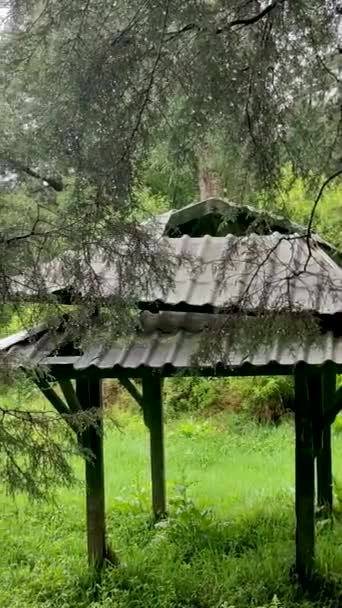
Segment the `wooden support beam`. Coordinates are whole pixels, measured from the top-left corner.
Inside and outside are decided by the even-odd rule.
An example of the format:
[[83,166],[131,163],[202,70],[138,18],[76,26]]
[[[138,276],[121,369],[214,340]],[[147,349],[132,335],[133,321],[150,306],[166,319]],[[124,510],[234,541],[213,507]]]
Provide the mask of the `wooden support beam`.
[[[293,365],[288,365],[268,364],[264,366],[253,366],[246,363],[242,367],[232,368],[217,367],[205,368],[175,368],[171,365],[166,364],[160,372],[160,376],[165,378],[177,376],[181,372],[184,377],[191,376],[195,373],[200,376],[207,377],[225,377],[260,376],[289,375],[293,374]],[[79,357],[58,357],[58,363],[55,357],[46,357],[42,363],[46,366],[56,378],[76,378],[84,375],[84,370],[76,370],[73,365],[77,362]],[[142,375],[141,369],[109,368],[94,368],[90,367],[86,371],[88,375],[107,379],[112,378],[122,379],[123,377],[141,379]],[[342,374],[342,364],[339,368]]]
[[301,582],[305,584],[311,577],[313,571],[315,535],[314,530],[314,496],[315,492],[314,473],[313,419],[310,404],[307,374],[304,365],[295,369],[295,421],[296,443],[295,468],[296,510],[296,569]]
[[152,482],[152,504],[154,516],[159,519],[166,514],[166,498],[165,475],[164,443],[162,401],[162,385],[160,376],[156,373],[151,372],[143,377],[143,392],[144,408],[148,414],[150,437],[151,474]]
[[[330,516],[332,512],[333,502],[332,458],[331,447],[331,426],[328,425],[321,429],[321,448],[318,452],[317,457],[317,500],[318,506],[325,515]],[[326,366],[322,371],[322,420],[327,411],[331,408],[334,401],[336,388],[336,373],[333,366]]]
[[120,382],[122,385],[130,394],[137,402],[143,409],[143,397],[135,385],[130,379],[122,377],[121,379],[120,377]]
[[72,413],[77,413],[83,410],[82,409],[77,396],[76,392],[70,379],[59,380],[59,384],[70,409]]
[[64,402],[55,391],[48,381],[44,379],[39,378],[34,380],[35,383],[41,391],[51,404],[61,416],[66,416],[70,415],[70,411],[67,406]]
[[80,435],[80,442],[82,446],[89,454],[85,462],[86,490],[87,531],[88,553],[88,557],[89,565],[97,569],[102,567],[106,555],[105,534],[105,499],[104,476],[103,441],[102,399],[101,386],[101,381],[98,379],[85,377],[77,380],[76,387],[77,398],[83,409],[85,411],[91,408],[97,408],[99,415],[95,426],[91,425]]
[[[323,427],[330,426],[334,421],[336,417],[342,409],[342,386],[335,390],[334,397],[330,406],[324,414]],[[335,366],[335,375],[338,371],[337,366]]]
[[36,375],[33,379],[34,382],[54,408],[66,422],[73,431],[77,434],[77,427],[72,419],[71,414],[72,413],[66,404],[60,396],[56,393],[54,389],[48,381],[47,378]]
[[333,491],[332,468],[331,439],[331,427],[329,426],[324,429],[322,433],[322,447],[317,456],[316,465],[317,469],[317,503],[321,513],[329,518],[332,514],[333,500]]
[[149,415],[148,408],[145,407],[143,396],[133,382],[128,378],[120,377],[120,382],[122,385],[129,393],[135,400],[142,409],[143,411],[143,417],[145,425],[150,429],[149,419]]

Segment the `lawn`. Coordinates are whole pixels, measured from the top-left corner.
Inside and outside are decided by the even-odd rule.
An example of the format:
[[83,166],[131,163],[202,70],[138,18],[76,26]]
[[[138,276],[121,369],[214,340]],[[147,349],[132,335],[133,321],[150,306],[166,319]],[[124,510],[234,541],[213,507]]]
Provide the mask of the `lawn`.
[[[294,439],[291,422],[284,423],[277,428],[243,424],[240,417],[224,414],[207,421],[185,419],[167,424],[166,435],[168,493],[170,500],[170,521],[154,527],[149,514],[150,498],[148,450],[148,438],[139,416],[120,414],[118,427],[108,428],[105,445],[107,506],[110,543],[120,557],[120,567],[106,569],[100,584],[95,582],[86,569],[84,490],[81,484],[71,490],[59,490],[53,504],[31,504],[21,496],[14,500],[1,495],[0,548],[0,606],[4,608],[86,608],[104,607],[131,608],[179,608],[183,607],[206,608],[288,607],[339,606],[342,586],[342,525],[337,517],[332,530],[325,524],[319,524],[317,546],[318,570],[323,582],[315,588],[312,596],[302,594],[290,572],[294,561]],[[342,480],[342,435],[335,434],[333,444],[335,477]]]

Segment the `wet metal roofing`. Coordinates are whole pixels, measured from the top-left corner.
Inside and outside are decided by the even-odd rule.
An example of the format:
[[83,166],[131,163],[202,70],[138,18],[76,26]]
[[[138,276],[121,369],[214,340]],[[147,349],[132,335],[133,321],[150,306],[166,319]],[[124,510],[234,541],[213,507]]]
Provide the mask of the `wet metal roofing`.
[[[218,327],[212,327],[212,334],[206,332],[203,337],[203,329],[205,325],[210,328],[213,321],[212,315],[188,314],[164,312],[157,315],[151,315],[145,323],[145,333],[127,342],[119,342],[110,347],[98,345],[85,352],[74,364],[75,370],[84,370],[94,367],[101,370],[151,368],[155,369],[170,368],[177,370],[184,370],[194,367],[215,369],[219,366],[228,369],[237,369],[244,365],[255,367],[266,366],[272,364],[283,366],[293,366],[301,362],[313,365],[322,365],[329,361],[342,365],[342,338],[336,338],[330,333],[305,339],[302,335],[286,340],[283,335],[264,340],[257,345],[249,340],[235,341],[234,334],[219,335]],[[219,325],[223,322],[229,326],[230,316],[219,319]],[[246,331],[251,331],[251,323],[247,323]]]
[[[231,235],[224,237],[213,237],[207,236],[196,238],[185,236],[178,239],[166,239],[170,261],[175,267],[173,287],[165,294],[156,288],[151,294],[145,294],[144,300],[152,302],[158,301],[167,306],[178,306],[183,304],[195,307],[211,306],[215,308],[238,308],[245,311],[297,309],[325,314],[334,314],[342,311],[342,271],[321,248],[311,241],[308,246],[307,239],[298,235],[285,236],[278,233],[264,236],[254,234],[244,237],[238,237]],[[104,274],[104,283],[109,293],[114,289],[109,272]]]
[[[75,373],[97,368],[99,374],[136,373],[145,369],[156,369],[168,374],[196,367],[214,373],[217,368],[235,371],[247,366],[257,372],[258,368],[273,365],[279,370],[291,368],[301,362],[318,366],[331,362],[342,367],[342,337],[335,336],[331,331],[320,334],[287,333],[275,331],[254,342],[255,318],[237,319],[240,329],[245,323],[245,333],[251,340],[236,340],[234,332],[230,333],[229,328],[234,320],[233,316],[191,313],[164,312],[154,315],[148,312],[142,313],[141,332],[129,339],[116,340],[111,346],[96,343],[82,353],[65,356],[59,354],[59,349],[66,339],[62,333],[53,334],[47,330],[16,334],[9,343],[8,339],[0,340],[0,353],[12,355],[18,364],[22,364],[65,367],[69,366]],[[219,333],[218,328],[225,328],[229,330]]]
[[[342,271],[319,249],[313,245],[310,254],[305,238],[284,238],[275,233],[268,236],[251,235],[247,237],[238,237],[230,236],[218,238],[208,236],[196,239],[186,237],[172,240],[172,247],[177,258],[186,260],[178,266],[175,276],[175,286],[162,301],[168,304],[177,304],[182,302],[195,306],[210,304],[215,307],[225,307],[236,306],[244,310],[273,309],[296,307],[306,310],[314,310],[321,313],[332,314],[342,310]],[[187,264],[186,258],[195,261]]]
[[[173,286],[167,290],[150,284],[141,277],[137,297],[141,305],[157,303],[159,307],[193,307],[236,308],[254,313],[263,310],[297,309],[331,315],[342,311],[342,270],[315,242],[297,234],[287,235],[273,233],[269,235],[252,234],[242,237],[231,235],[220,237],[203,236],[195,238],[185,235],[180,238],[163,237],[160,241],[160,251],[168,257]],[[104,300],[120,292],[118,273],[113,265],[108,265],[98,257],[92,261],[92,268]],[[71,289],[58,263],[47,272],[46,289],[49,293],[64,289]],[[87,296],[88,285],[81,295]]]
[[[225,220],[221,228],[221,236],[230,233],[240,235],[254,232],[260,234],[268,234],[272,232],[278,232],[282,234],[296,234],[307,235],[307,227],[301,225],[273,212],[246,204],[238,204],[222,198],[212,197],[205,200],[192,203],[180,209],[170,211],[154,218],[153,231],[157,230],[160,236],[178,235],[183,234],[184,226],[188,226],[189,222],[213,215],[219,215]],[[337,254],[336,249],[329,243],[314,233],[311,237],[332,255]],[[239,229],[243,231],[239,233]]]
[[[62,332],[52,332],[41,327],[0,340],[0,354],[9,354],[31,365],[67,366],[76,372],[94,368],[104,373],[111,370],[131,372],[151,368],[162,370],[184,370],[194,366],[213,371],[219,366],[237,370],[246,365],[254,370],[273,364],[279,367],[290,367],[300,362],[319,366],[331,361],[342,367],[342,333],[337,326],[342,312],[342,270],[322,248],[322,241],[295,233],[287,234],[294,226],[279,225],[279,231],[268,234],[256,234],[192,237],[185,234],[179,238],[163,236],[171,229],[207,213],[220,211],[224,201],[206,201],[165,215],[158,224],[146,223],[147,229],[158,233],[160,250],[167,254],[173,277],[172,286],[166,290],[150,285],[149,290],[142,288],[138,295],[142,322],[141,330],[129,339],[116,340],[111,346],[95,343],[80,354],[67,345],[69,338]],[[267,332],[268,321],[264,314],[290,313],[296,318],[300,312],[312,312],[331,319],[330,330],[314,336],[296,330],[292,320],[287,322],[288,335],[282,331]],[[105,264],[98,253],[92,261],[92,269],[100,285],[104,299],[116,294],[120,288],[116,266]],[[46,291],[50,293],[71,288],[59,260],[47,267]],[[260,318],[266,331],[255,331],[255,318]],[[239,331],[239,324],[253,340],[246,343]],[[218,333],[215,324],[218,318],[227,320]],[[229,330],[232,326],[238,327],[237,334]],[[203,349],[204,336],[208,345]]]

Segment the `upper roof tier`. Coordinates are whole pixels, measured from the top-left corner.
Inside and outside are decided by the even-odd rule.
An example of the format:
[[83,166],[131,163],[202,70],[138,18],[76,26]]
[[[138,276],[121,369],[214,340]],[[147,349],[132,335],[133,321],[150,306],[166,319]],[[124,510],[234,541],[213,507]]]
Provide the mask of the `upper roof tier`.
[[[264,310],[312,311],[322,315],[332,315],[342,312],[342,270],[333,259],[334,249],[317,235],[306,235],[305,229],[282,218],[245,206],[238,206],[220,199],[210,199],[188,206],[178,211],[171,211],[145,223],[144,227],[152,235],[155,260],[163,259],[171,279],[163,287],[144,276],[136,276],[136,285],[122,285],[129,280],[121,274],[120,255],[129,257],[131,253],[125,242],[116,244],[117,257],[108,262],[100,251],[96,250],[90,261],[92,278],[96,279],[100,294],[106,300],[125,293],[128,300],[136,300],[141,308],[189,310],[205,308],[209,310],[238,310],[255,314]],[[64,256],[40,268],[44,281],[36,287],[28,281],[20,280],[17,291],[20,295],[38,299],[53,294],[71,293],[78,298],[90,298],[91,286],[82,274],[77,289],[70,276],[67,258],[75,261],[76,254],[67,252]]]
[[[145,225],[153,227],[154,234],[175,238],[185,235],[193,237],[201,237],[206,235],[215,236],[224,236],[228,234],[239,236],[245,236],[250,233],[265,235],[275,232],[282,234],[291,234],[296,233],[302,235],[307,234],[307,227],[301,225],[275,213],[246,204],[240,205],[222,198],[212,198],[192,203],[180,209],[168,211],[151,219]],[[312,234],[312,239],[316,242],[335,259],[338,255],[336,248],[316,234]]]

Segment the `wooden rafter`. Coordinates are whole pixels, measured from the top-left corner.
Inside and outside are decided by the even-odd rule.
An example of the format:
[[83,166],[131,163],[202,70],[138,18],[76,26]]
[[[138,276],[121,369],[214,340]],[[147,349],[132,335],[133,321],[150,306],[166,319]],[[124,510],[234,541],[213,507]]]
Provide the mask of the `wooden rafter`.
[[69,379],[59,380],[59,384],[70,409],[74,413],[81,412],[82,408],[71,380]]
[[34,381],[37,386],[54,408],[61,416],[75,433],[77,433],[76,427],[72,419],[72,412],[62,398],[56,392],[47,378],[36,375]]
[[122,377],[121,379],[120,377],[120,382],[122,385],[130,394],[137,402],[142,408],[143,406],[143,397],[133,382],[128,378],[126,378]]
[[143,410],[143,417],[145,425],[150,428],[149,412],[145,405],[143,396],[137,388],[135,384],[128,378],[120,377],[120,383],[129,393],[135,400]]

